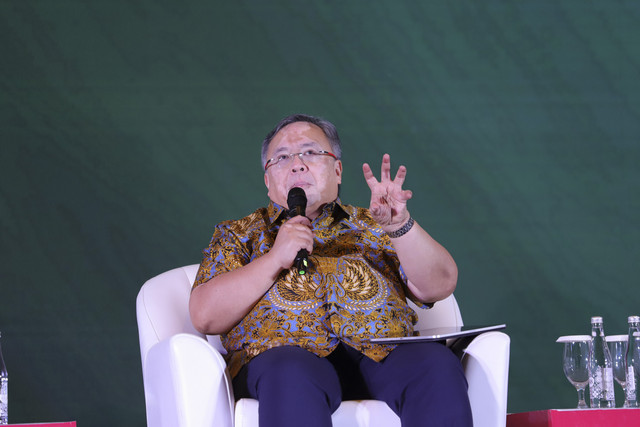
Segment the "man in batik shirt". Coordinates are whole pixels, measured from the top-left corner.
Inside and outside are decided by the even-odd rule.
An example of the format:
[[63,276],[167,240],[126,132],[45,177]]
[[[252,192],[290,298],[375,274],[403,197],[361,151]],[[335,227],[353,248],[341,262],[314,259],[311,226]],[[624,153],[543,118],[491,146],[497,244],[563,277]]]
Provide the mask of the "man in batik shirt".
[[[283,119],[263,140],[262,159],[270,204],[239,220],[221,222],[216,228],[197,275],[189,306],[194,327],[205,334],[222,334],[236,397],[258,398],[260,426],[331,426],[331,415],[344,399],[371,398],[384,401],[400,416],[403,426],[434,425],[471,425],[471,414],[466,390],[467,386],[459,360],[441,343],[417,343],[395,346],[369,343],[371,337],[403,336],[410,334],[417,317],[406,301],[407,297],[425,307],[449,296],[456,287],[457,268],[451,256],[410,215],[406,206],[413,193],[402,188],[407,170],[402,165],[392,180],[389,155],[383,155],[380,182],[375,177],[367,163],[363,165],[364,176],[372,192],[369,210],[343,204],[337,195],[342,178],[341,145],[334,125],[313,116],[295,115]],[[302,187],[307,197],[306,215],[291,216],[286,204],[290,189]],[[309,269],[305,275],[292,266],[300,249],[309,251]]]

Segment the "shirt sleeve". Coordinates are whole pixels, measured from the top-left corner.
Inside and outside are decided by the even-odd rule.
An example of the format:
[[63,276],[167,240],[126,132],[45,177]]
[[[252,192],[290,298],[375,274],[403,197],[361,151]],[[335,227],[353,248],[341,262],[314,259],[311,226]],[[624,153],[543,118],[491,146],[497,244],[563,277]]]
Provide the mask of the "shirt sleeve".
[[245,245],[230,229],[226,223],[217,225],[209,246],[203,250],[203,259],[200,265],[193,287],[194,288],[221,274],[234,270],[247,264],[250,260],[249,254]]

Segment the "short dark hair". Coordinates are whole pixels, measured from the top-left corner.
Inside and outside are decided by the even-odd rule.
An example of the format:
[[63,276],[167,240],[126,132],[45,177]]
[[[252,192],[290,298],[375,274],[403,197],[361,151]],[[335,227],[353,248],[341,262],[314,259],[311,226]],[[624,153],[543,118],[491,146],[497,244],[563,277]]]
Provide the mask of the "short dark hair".
[[283,118],[268,134],[263,141],[261,154],[262,166],[264,168],[267,161],[267,154],[268,148],[273,138],[281,129],[290,124],[298,122],[307,122],[318,126],[329,140],[333,154],[339,159],[341,158],[341,142],[336,127],[330,122],[322,118],[304,114],[295,114]]

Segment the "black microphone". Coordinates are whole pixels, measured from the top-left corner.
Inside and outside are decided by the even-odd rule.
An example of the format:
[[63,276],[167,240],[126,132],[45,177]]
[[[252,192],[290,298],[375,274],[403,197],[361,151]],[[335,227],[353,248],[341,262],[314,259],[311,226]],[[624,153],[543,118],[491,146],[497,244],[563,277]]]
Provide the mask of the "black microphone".
[[[305,216],[307,201],[306,195],[303,189],[298,187],[294,187],[288,192],[287,202],[289,210],[289,217],[294,217],[300,215]],[[308,267],[308,257],[309,253],[305,248],[299,250],[294,261],[295,267],[300,275],[305,275]]]

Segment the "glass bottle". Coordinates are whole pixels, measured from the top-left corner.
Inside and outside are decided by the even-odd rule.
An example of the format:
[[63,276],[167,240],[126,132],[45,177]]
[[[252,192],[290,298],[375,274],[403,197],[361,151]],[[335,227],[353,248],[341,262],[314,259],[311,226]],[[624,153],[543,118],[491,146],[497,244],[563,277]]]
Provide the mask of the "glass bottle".
[[591,318],[592,331],[591,336],[589,372],[589,387],[591,408],[615,408],[614,381],[611,356],[607,344],[606,344],[602,317],[597,316]]
[[0,425],[4,425],[8,424],[8,375],[7,371],[2,354],[1,345],[0,346]]
[[625,401],[624,407],[629,408],[634,408],[639,407],[638,400],[638,387],[640,380],[639,376],[640,366],[640,316],[628,316],[629,332],[626,359],[626,370]]

